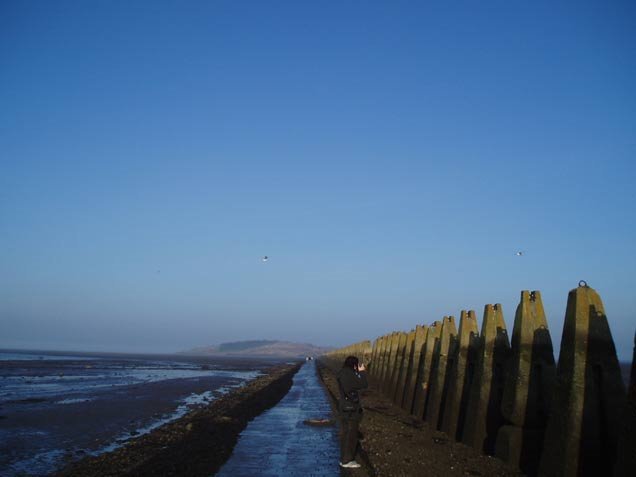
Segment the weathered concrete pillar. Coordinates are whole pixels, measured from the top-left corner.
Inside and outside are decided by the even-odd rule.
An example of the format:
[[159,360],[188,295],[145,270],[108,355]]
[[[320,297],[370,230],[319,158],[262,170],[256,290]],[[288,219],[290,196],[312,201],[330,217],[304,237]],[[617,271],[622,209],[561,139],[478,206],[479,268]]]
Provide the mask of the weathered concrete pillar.
[[412,366],[413,351],[413,347],[415,334],[415,330],[412,330],[405,334],[406,339],[405,343],[404,356],[402,363],[402,367],[398,381],[395,403],[402,408],[408,379],[410,374],[410,370]]
[[540,474],[548,476],[589,476],[612,475],[616,455],[618,434],[626,396],[615,348],[601,299],[597,292],[583,283],[569,293],[559,358],[556,383],[545,441],[545,446],[540,465]]
[[384,395],[391,398],[391,384],[393,381],[393,377],[395,370],[395,363],[397,358],[397,354],[399,341],[399,332],[394,332],[391,336],[391,341],[390,346],[388,363],[383,390]]
[[381,366],[379,370],[378,380],[377,385],[378,390],[382,389],[384,383],[384,379],[388,365],[388,360],[390,348],[390,334],[386,334],[383,338],[382,350],[380,360],[381,358]]
[[636,333],[634,339],[634,346],[630,380],[627,395],[627,400],[621,421],[621,431],[619,436],[618,455],[614,473],[615,477],[636,475],[636,434],[633,429],[636,429]]
[[374,382],[375,378],[375,372],[377,369],[378,356],[380,340],[380,337],[374,340],[370,361],[366,364],[368,367],[368,377],[370,382]]
[[457,332],[454,316],[448,316],[443,318],[442,325],[441,334],[434,352],[431,369],[431,383],[428,397],[428,401],[425,406],[424,420],[428,422],[432,428],[439,429],[441,425],[441,420],[442,416],[448,389],[447,375],[449,360],[449,355],[456,338]]
[[428,326],[422,325],[424,326],[416,325],[415,336],[413,347],[412,366],[409,371],[409,377],[405,392],[404,405],[404,409],[411,414],[413,411],[413,406],[415,391],[417,383],[420,361],[424,348]]
[[358,343],[357,348],[358,348],[356,356],[358,357],[360,362],[366,365],[370,360],[371,355],[372,351],[372,346],[370,340],[366,340]]
[[502,412],[507,424],[501,427],[497,436],[495,452],[498,457],[529,474],[535,474],[540,457],[554,383],[555,369],[552,344],[539,291],[522,291],[520,303],[517,308],[512,337],[511,355],[507,368],[502,407]]
[[383,392],[387,379],[391,349],[391,345],[392,341],[393,333],[389,333],[391,334],[385,335],[385,343],[384,347],[382,368],[378,386],[379,390]]
[[395,404],[398,404],[397,399],[399,384],[403,370],[403,365],[405,358],[406,341],[407,337],[407,333],[400,332],[398,336],[398,347],[396,356],[395,367],[392,381],[391,385],[390,396],[389,396]]
[[385,361],[383,367],[383,373],[381,381],[380,391],[384,394],[387,386],[387,383],[390,379],[390,364],[393,340],[395,332],[391,332],[387,337],[387,341],[385,353]]
[[436,320],[432,325],[428,327],[424,350],[420,360],[413,407],[413,414],[420,419],[424,419],[424,415],[430,389],[431,373],[433,359],[433,355],[441,334],[442,323]]
[[372,346],[371,342],[369,340],[365,340],[363,343],[362,358],[363,363],[366,365],[371,359],[373,349]]
[[479,343],[478,358],[474,382],[470,393],[466,419],[462,441],[481,452],[492,455],[495,450],[495,442],[498,430],[504,424],[501,408],[504,386],[504,371],[510,351],[510,346],[501,304],[489,305],[485,306]]
[[378,347],[377,351],[376,356],[372,364],[372,379],[371,384],[376,387],[379,380],[380,374],[382,367],[382,356],[384,344],[384,336],[380,336],[378,339]]
[[459,329],[457,340],[458,344],[449,358],[448,369],[448,391],[441,419],[441,430],[456,440],[461,440],[466,416],[466,411],[470,389],[473,383],[477,357],[478,335],[478,328],[475,311],[461,311]]

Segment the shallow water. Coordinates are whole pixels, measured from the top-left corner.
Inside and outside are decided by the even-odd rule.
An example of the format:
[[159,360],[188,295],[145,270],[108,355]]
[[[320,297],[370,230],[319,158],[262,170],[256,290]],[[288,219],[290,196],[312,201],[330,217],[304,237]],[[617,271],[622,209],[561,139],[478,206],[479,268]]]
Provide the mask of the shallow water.
[[235,366],[229,361],[208,359],[204,362],[195,358],[191,361],[184,357],[149,359],[110,355],[94,356],[48,354],[35,352],[30,354],[18,353],[0,353],[0,476],[41,475],[54,471],[68,462],[86,455],[95,455],[116,449],[129,441],[181,416],[255,377],[272,363],[244,362]]
[[339,456],[339,445],[336,426],[320,427],[308,426],[302,422],[307,419],[331,419],[331,410],[327,395],[318,378],[314,361],[308,361],[293,378],[293,385],[289,392],[278,404],[250,422],[240,436],[237,444],[230,458],[216,475],[223,477],[286,476],[308,476],[323,477],[340,475],[338,462]]

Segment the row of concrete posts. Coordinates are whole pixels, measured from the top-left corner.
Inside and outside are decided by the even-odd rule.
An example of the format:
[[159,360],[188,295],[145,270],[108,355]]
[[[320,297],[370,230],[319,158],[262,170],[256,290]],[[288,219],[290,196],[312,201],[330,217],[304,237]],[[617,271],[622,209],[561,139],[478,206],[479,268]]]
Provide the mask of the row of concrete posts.
[[601,298],[595,290],[582,283],[569,292],[558,365],[554,361],[553,348],[540,293],[536,291],[523,291],[516,312],[511,340],[508,335],[501,305],[485,305],[480,333],[475,311],[461,311],[458,330],[453,316],[446,316],[430,325],[420,325],[408,332],[394,332],[377,338],[372,345],[368,340],[331,352],[329,358],[339,360],[351,354],[369,364],[369,376],[373,385],[396,404],[431,426],[484,453],[497,456],[529,475],[556,476],[636,476],[636,337],[629,392],[625,390],[618,359]]

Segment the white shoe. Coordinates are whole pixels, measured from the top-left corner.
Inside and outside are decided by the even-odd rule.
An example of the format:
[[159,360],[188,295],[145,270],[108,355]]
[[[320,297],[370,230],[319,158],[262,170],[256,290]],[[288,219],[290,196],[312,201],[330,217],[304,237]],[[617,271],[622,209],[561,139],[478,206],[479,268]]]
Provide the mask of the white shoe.
[[351,461],[343,464],[341,461],[339,464],[341,467],[348,468],[359,468],[362,466],[355,461]]

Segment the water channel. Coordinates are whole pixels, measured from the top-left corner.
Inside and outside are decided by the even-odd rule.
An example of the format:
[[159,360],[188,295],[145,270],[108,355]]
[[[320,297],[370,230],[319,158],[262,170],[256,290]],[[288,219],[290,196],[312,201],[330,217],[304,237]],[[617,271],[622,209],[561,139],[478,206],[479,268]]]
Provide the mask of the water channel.
[[293,384],[287,395],[275,406],[252,420],[241,434],[231,457],[216,475],[222,477],[287,476],[306,476],[323,477],[340,475],[339,461],[339,445],[336,426],[322,427],[309,426],[303,423],[306,419],[328,419],[332,417],[328,397],[318,378],[315,361],[307,361],[293,378]]

